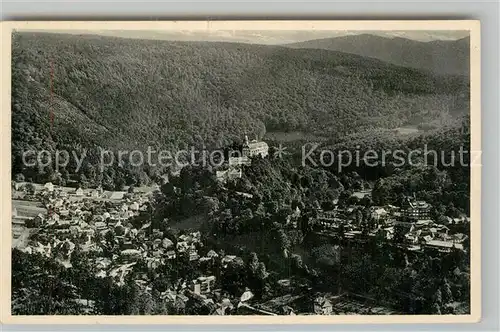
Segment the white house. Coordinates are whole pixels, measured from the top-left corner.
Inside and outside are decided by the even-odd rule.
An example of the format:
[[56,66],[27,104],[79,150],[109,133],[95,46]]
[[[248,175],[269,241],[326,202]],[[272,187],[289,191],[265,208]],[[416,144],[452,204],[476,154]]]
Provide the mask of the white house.
[[227,170],[217,171],[216,172],[216,176],[218,181],[223,182],[225,182],[229,180],[233,180],[237,178],[241,178],[242,176],[242,172],[241,168],[234,168],[232,167]]
[[240,298],[240,302],[245,302],[253,298],[254,296],[254,294],[247,288],[246,287],[246,291],[242,294]]
[[140,257],[141,253],[139,250],[133,249],[126,249],[122,251],[119,253],[123,256],[134,257]]
[[125,192],[121,191],[112,191],[114,192],[110,192],[108,196],[110,200],[122,200],[125,194]]
[[102,230],[107,228],[106,224],[103,222],[96,222],[95,224],[95,228],[99,230]]
[[210,258],[218,258],[219,255],[213,250],[211,250],[207,253],[207,257]]
[[372,216],[376,221],[384,219],[388,216],[388,211],[383,208],[374,208],[372,212]]
[[176,258],[176,254],[174,250],[171,250],[166,252],[167,259],[174,259]]
[[54,190],[54,186],[51,182],[47,182],[44,186],[44,189],[50,192],[52,192]]
[[23,190],[25,185],[25,182],[15,182],[14,185],[13,189],[19,191],[19,190]]
[[76,188],[75,195],[78,196],[83,196],[84,194],[84,192],[82,188],[78,188],[77,190]]
[[243,151],[243,156],[248,156],[250,157],[258,155],[265,157],[268,155],[268,151],[269,149],[268,144],[262,141],[257,141],[257,139],[253,140],[254,141],[249,141],[247,136],[245,136],[245,142],[243,146],[242,153]]
[[69,216],[70,212],[68,209],[60,209],[59,212],[60,216],[64,216],[65,217]]
[[138,211],[139,209],[139,204],[137,202],[133,202],[133,203],[129,205],[129,209],[133,211]]
[[192,261],[197,260],[201,257],[198,254],[197,250],[190,250],[189,255],[189,260]]
[[162,241],[162,244],[163,248],[167,249],[173,246],[174,243],[170,240],[168,238],[164,238]]
[[181,242],[177,242],[177,251],[182,252],[188,251],[189,247],[188,243],[184,241],[179,241]]

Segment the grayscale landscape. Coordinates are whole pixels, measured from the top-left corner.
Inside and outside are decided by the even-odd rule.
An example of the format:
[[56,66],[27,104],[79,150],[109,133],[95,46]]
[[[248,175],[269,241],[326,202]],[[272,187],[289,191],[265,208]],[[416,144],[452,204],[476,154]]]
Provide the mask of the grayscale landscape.
[[219,31],[211,33],[148,31],[14,31],[12,35],[12,315],[437,315],[470,313],[470,48],[468,31]]

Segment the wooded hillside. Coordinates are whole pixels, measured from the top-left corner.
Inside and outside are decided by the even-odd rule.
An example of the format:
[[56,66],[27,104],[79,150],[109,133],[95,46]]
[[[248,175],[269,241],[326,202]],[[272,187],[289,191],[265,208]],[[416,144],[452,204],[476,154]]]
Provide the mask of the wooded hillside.
[[[338,52],[231,43],[178,42],[128,39],[87,35],[76,37],[72,35],[24,32],[15,34],[13,39],[12,106],[14,173],[22,172],[19,158],[21,151],[29,149],[52,149],[64,147],[100,146],[109,148],[150,146],[174,151],[186,145],[220,147],[243,138],[244,133],[261,136],[267,131],[301,130],[332,138],[373,128],[393,128],[415,119],[431,119],[468,111],[468,81],[461,76],[441,76],[388,64],[380,61]],[[54,112],[54,128],[50,130],[50,108]],[[53,96],[51,101],[51,68],[53,68]]]

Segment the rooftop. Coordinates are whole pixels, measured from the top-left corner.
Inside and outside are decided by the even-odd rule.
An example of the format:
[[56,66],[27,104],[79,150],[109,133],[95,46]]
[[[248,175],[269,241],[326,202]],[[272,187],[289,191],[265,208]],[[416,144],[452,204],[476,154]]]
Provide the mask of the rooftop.
[[452,248],[454,247],[458,249],[463,249],[463,245],[461,244],[448,241],[436,240],[429,240],[428,242],[427,240],[427,245],[445,248]]

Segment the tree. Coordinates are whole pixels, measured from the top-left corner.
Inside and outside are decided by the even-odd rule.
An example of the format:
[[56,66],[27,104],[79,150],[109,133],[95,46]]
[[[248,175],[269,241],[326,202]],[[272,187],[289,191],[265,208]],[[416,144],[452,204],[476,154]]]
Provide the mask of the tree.
[[96,179],[96,170],[94,166],[90,163],[86,163],[86,164],[84,167],[84,172],[89,182],[94,183]]
[[207,214],[212,214],[219,210],[220,203],[218,199],[215,197],[207,197],[205,200],[205,209],[207,212]]
[[432,306],[432,314],[434,314],[441,315],[441,306],[438,304],[440,303],[434,302]]
[[114,190],[116,190],[121,191],[125,185],[125,180],[121,175],[117,175],[114,182]]
[[[280,245],[281,250],[287,250],[290,248],[291,244],[290,240],[281,225],[280,226],[276,228],[275,229],[276,237],[277,240]],[[275,224],[275,228],[276,227],[276,222]]]
[[137,290],[136,292],[134,301],[132,301],[130,310],[131,314],[136,315],[152,315],[155,305],[153,298],[151,293],[143,290]]
[[313,249],[312,252],[313,257],[315,258],[318,264],[328,267],[332,267],[336,265],[340,262],[340,247],[329,244],[325,244],[320,246]]
[[80,298],[80,289],[72,283],[70,274],[62,266],[52,259],[39,255],[30,255],[14,249],[12,259],[12,308],[15,313],[20,314],[54,315],[55,314],[68,315],[81,313],[81,307],[75,300]]
[[353,195],[351,196],[347,199],[347,204],[350,205],[359,205],[360,203],[360,199],[356,196]]
[[278,212],[279,208],[279,203],[275,201],[271,200],[266,203],[265,204],[266,207],[268,212],[272,214],[276,214]]
[[363,223],[363,213],[359,208],[356,212],[356,221],[357,225],[362,225]]
[[291,262],[291,266],[293,270],[298,271],[302,270],[304,267],[303,263],[302,258],[300,255],[296,254],[292,254],[290,257]]
[[365,207],[369,207],[374,204],[373,203],[373,202],[370,196],[366,195],[359,201],[359,204],[365,206]]
[[468,236],[464,239],[463,245],[464,251],[465,249],[466,253],[469,253],[470,251],[470,237]]
[[239,296],[244,290],[246,286],[247,280],[247,274],[243,260],[239,259],[234,259],[227,267],[224,271],[222,275],[221,282],[222,289],[235,296]]
[[255,252],[251,252],[250,257],[248,263],[248,267],[251,274],[256,275],[258,267],[259,267],[259,262],[257,254]]
[[353,192],[352,190],[345,190],[341,192],[339,197],[338,200],[339,205],[344,205],[348,204],[348,201],[351,196],[352,196]]
[[88,180],[84,173],[81,173],[80,175],[79,182],[79,186],[83,189],[84,189],[88,188],[89,184]]
[[443,299],[441,290],[439,288],[436,291],[435,295],[434,293],[434,303],[436,303],[440,305],[443,303]]
[[258,279],[262,281],[266,279],[269,275],[269,274],[266,270],[265,264],[263,262],[259,262],[258,265],[256,272],[256,275]]
[[405,237],[406,231],[405,227],[400,225],[396,225],[394,228],[394,232],[393,239],[394,243],[399,244],[403,243],[405,241]]
[[161,191],[166,197],[170,197],[175,195],[176,193],[174,185],[170,182],[167,182],[161,186]]
[[453,301],[453,297],[450,285],[447,279],[445,277],[444,282],[442,288],[441,287],[442,298],[444,302],[445,303],[449,303]]
[[241,215],[242,219],[246,221],[252,220],[254,218],[253,213],[251,209],[252,208],[248,208],[244,210]]

